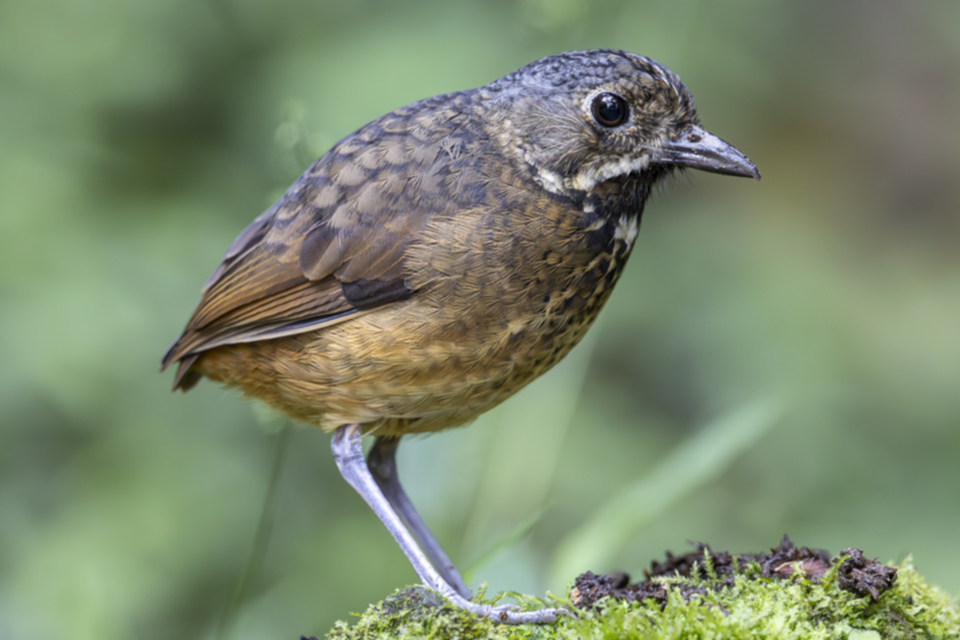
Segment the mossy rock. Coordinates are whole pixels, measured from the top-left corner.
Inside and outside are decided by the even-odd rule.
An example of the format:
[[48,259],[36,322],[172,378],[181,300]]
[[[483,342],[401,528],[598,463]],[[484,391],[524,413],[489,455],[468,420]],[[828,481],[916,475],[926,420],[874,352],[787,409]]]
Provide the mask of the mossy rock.
[[[585,601],[575,588],[570,602],[552,598],[548,601],[511,594],[523,610],[547,606],[565,606],[576,612],[576,617],[563,618],[553,625],[509,627],[478,618],[447,604],[436,594],[420,586],[406,588],[367,609],[353,625],[340,621],[326,634],[329,640],[452,638],[463,639],[636,639],[651,640],[684,638],[862,640],[913,639],[960,639],[960,608],[948,595],[924,582],[908,559],[895,568],[897,574],[876,562],[864,569],[878,571],[886,583],[881,589],[851,587],[851,572],[860,572],[865,564],[853,565],[849,549],[822,570],[806,571],[803,560],[774,567],[774,575],[751,555],[734,558],[727,553],[711,556],[709,549],[701,547],[701,562],[694,562],[672,577],[650,576],[642,586],[656,585],[662,596],[635,601],[616,599],[615,594]],[[718,566],[723,554],[728,564]]]

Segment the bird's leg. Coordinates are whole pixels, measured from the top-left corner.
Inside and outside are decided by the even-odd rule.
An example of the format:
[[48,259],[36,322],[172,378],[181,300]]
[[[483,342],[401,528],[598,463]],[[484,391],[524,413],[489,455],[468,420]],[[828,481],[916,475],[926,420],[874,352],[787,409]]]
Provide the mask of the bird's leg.
[[401,548],[424,585],[436,591],[453,605],[498,622],[509,624],[540,623],[550,623],[555,621],[558,615],[570,615],[565,609],[546,609],[524,612],[516,611],[513,605],[496,606],[482,605],[469,601],[458,593],[454,587],[447,583],[433,567],[399,517],[393,510],[372,476],[364,458],[361,443],[362,436],[359,425],[344,425],[337,429],[331,441],[332,452],[342,476],[363,498],[381,521]]
[[468,599],[472,596],[470,589],[438,542],[418,514],[401,485],[397,471],[396,454],[400,440],[396,437],[377,436],[367,456],[367,465],[375,481],[391,506],[445,581],[456,590],[458,594]]

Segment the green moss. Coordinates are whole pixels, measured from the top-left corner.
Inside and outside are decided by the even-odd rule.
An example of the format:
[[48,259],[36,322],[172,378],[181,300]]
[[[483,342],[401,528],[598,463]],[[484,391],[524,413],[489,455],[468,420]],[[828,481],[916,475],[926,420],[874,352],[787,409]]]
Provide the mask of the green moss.
[[[801,578],[777,580],[759,578],[757,568],[747,566],[728,588],[720,587],[720,579],[665,578],[665,584],[696,584],[706,590],[687,601],[674,589],[663,610],[651,600],[641,604],[605,601],[595,611],[578,611],[578,618],[566,618],[551,626],[509,627],[482,620],[451,607],[433,593],[420,586],[400,590],[377,605],[371,605],[353,626],[339,621],[326,637],[331,640],[449,638],[470,639],[635,639],[653,640],[678,638],[729,639],[749,638],[753,640],[790,638],[815,640],[960,639],[960,607],[945,594],[924,582],[908,560],[898,567],[899,573],[895,586],[875,600],[841,590],[837,585],[835,568],[828,571],[820,582]],[[522,609],[530,609],[545,605],[535,598],[517,597]]]

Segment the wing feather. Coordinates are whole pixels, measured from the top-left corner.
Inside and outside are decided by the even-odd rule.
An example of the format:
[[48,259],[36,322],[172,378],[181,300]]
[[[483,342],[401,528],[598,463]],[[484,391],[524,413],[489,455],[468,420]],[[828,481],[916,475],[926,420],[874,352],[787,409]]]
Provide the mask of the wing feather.
[[163,357],[163,367],[181,360],[175,385],[188,388],[199,378],[189,370],[197,355],[211,348],[313,331],[411,295],[404,260],[406,250],[433,214],[449,205],[449,200],[436,191],[450,172],[452,163],[465,161],[449,153],[450,140],[458,128],[461,115],[449,95],[431,100],[449,103],[450,113],[431,129],[423,124],[427,102],[395,111],[348,136],[315,163],[272,208],[260,215],[235,239],[203,289],[203,297],[180,338],[172,344]]

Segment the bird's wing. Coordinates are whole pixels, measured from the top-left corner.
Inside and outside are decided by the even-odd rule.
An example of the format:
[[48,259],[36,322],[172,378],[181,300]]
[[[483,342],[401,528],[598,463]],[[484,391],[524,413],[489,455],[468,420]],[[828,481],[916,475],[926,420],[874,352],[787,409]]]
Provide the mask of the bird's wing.
[[363,311],[407,297],[413,292],[407,288],[403,253],[432,215],[450,205],[445,193],[454,186],[466,156],[455,152],[465,144],[457,135],[459,113],[453,100],[437,121],[437,109],[417,109],[417,104],[387,115],[344,139],[309,169],[272,208],[265,212],[238,236],[203,289],[203,297],[180,338],[171,345],[162,359],[163,368],[175,361],[182,361],[176,385],[196,355],[217,346],[263,340],[315,330]]

